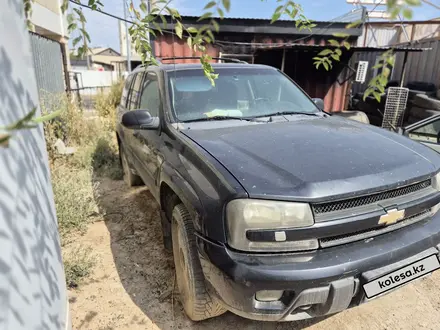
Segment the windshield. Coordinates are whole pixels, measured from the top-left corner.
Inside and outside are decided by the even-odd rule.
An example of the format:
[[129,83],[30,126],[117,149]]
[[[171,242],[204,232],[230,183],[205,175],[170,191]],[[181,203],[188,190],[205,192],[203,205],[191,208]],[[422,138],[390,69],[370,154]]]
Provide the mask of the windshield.
[[275,70],[267,69],[242,68],[238,69],[215,69],[219,76],[215,81],[215,86],[212,86],[208,79],[204,76],[203,71],[198,69],[176,71],[169,74],[169,85],[172,110],[178,121],[204,120],[202,118],[217,118],[221,117],[248,118],[292,112],[315,113],[320,112],[317,107],[298,87],[282,74]]

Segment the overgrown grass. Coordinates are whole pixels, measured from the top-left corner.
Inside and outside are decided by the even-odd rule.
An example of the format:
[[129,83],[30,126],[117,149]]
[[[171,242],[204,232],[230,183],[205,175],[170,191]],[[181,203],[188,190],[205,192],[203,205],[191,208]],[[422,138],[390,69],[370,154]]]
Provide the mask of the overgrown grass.
[[[120,167],[116,137],[113,129],[114,123],[115,106],[120,100],[119,88],[123,85],[119,83],[112,88],[108,100],[102,95],[97,98],[102,100],[97,103],[97,111],[100,115],[98,119],[87,118],[75,102],[70,102],[66,95],[47,95],[42,104],[43,113],[64,109],[60,116],[44,125],[48,153],[50,158],[52,182],[59,228],[63,251],[71,251],[71,253],[64,253],[64,259],[66,282],[69,287],[77,287],[83,279],[90,275],[94,264],[91,249],[87,249],[81,246],[72,251],[72,245],[78,235],[83,234],[89,225],[99,214],[99,209],[95,197],[98,177],[108,177],[117,180],[122,178],[122,171]],[[67,146],[76,148],[72,155],[60,155],[54,146],[58,139],[62,140]]]
[[102,92],[97,95],[95,99],[95,109],[100,117],[110,126],[108,127],[114,128],[115,121],[116,117],[116,109],[120,102],[122,94],[123,86],[123,80],[121,80],[116,83],[112,85],[109,92]]
[[94,266],[96,265],[96,257],[93,256],[92,249],[91,247],[78,246],[67,253],[63,253],[64,264],[64,268],[66,280],[66,284],[68,288],[76,288],[88,277],[92,274]]

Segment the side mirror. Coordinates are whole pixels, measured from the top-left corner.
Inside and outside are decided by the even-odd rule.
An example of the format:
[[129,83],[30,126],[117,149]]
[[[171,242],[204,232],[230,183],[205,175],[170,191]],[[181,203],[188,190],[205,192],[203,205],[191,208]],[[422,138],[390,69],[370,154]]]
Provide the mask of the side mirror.
[[324,110],[324,101],[322,99],[318,98],[314,98],[311,100],[313,100],[316,105],[317,105],[319,109]]
[[122,116],[122,120],[121,122],[123,126],[129,129],[137,129],[150,130],[154,130],[159,128],[159,117],[152,117],[150,113],[146,110],[133,110],[127,112]]

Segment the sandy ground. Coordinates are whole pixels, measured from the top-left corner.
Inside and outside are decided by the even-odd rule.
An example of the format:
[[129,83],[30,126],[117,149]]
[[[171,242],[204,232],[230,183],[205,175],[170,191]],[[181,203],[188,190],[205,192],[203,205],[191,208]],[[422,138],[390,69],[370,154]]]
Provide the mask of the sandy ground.
[[92,277],[77,290],[70,292],[70,304],[73,328],[90,330],[107,329],[236,329],[244,330],[257,329],[269,330],[296,329],[412,329],[440,329],[440,271],[372,302],[336,315],[317,320],[288,323],[269,323],[250,321],[228,313],[217,318],[194,324],[186,318],[180,305],[172,294],[167,294],[173,286],[174,278],[172,260],[162,247],[158,208],[146,188],[129,189],[120,181],[113,181],[105,179],[99,185],[99,203],[101,211],[105,215],[102,221],[92,224],[85,235],[78,240],[83,244],[92,246],[98,262]]

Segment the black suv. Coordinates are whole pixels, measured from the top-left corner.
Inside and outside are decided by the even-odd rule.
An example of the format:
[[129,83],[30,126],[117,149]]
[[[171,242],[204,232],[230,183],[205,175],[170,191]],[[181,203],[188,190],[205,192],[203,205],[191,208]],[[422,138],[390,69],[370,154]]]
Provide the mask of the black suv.
[[406,137],[383,129],[327,114],[289,78],[277,69],[268,66],[234,63],[219,63],[212,66],[219,75],[214,87],[204,76],[200,64],[169,64],[137,69],[128,76],[119,108],[117,134],[126,182],[130,185],[145,183],[160,206],[165,247],[173,251],[178,287],[185,311],[192,320],[201,320],[219,315],[227,310],[247,318],[269,321],[296,320],[335,313],[371,300],[439,268],[440,215],[436,214],[440,204],[440,154]]

